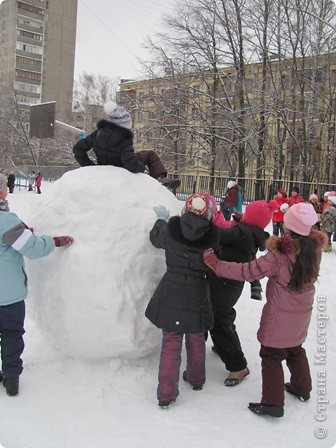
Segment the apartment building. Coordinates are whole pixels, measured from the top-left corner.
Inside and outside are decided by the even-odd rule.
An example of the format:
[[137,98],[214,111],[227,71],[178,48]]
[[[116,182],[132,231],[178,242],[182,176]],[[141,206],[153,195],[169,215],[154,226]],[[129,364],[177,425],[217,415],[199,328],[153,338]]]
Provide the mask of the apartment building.
[[244,66],[244,79],[239,79],[234,67],[225,67],[217,73],[206,72],[141,80],[128,80],[120,84],[118,100],[132,112],[136,149],[156,149],[172,172],[187,173],[205,173],[217,176],[260,178],[310,182],[336,182],[336,55],[332,53],[312,58],[299,58],[295,60],[271,58],[264,67],[260,62]]
[[74,72],[77,11],[77,0],[4,0],[0,5],[0,92],[3,96],[15,94],[18,109],[25,128],[29,130],[29,111],[30,105],[51,101],[56,101],[56,115],[58,119],[66,119],[71,116]]

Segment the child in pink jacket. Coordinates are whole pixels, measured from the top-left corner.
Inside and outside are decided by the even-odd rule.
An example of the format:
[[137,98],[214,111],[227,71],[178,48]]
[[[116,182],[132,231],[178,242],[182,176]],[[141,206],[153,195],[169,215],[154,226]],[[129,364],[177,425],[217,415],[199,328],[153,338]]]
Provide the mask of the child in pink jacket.
[[[284,389],[302,401],[306,401],[310,398],[311,380],[308,361],[302,344],[306,338],[310,321],[315,291],[314,284],[318,276],[322,250],[326,243],[326,237],[322,232],[311,228],[317,222],[318,217],[312,205],[308,203],[299,203],[290,207],[284,216],[285,235],[281,237],[271,237],[267,242],[268,253],[249,263],[240,263],[220,261],[211,249],[204,253],[204,262],[215,272],[217,276],[250,282],[255,279],[269,278],[266,289],[266,303],[263,309],[257,337],[261,345],[260,353],[262,368],[262,397],[260,403],[249,403],[249,409],[255,413],[269,415],[275,417],[282,417],[284,413]],[[283,360],[285,359],[291,374],[290,382],[284,384]]]

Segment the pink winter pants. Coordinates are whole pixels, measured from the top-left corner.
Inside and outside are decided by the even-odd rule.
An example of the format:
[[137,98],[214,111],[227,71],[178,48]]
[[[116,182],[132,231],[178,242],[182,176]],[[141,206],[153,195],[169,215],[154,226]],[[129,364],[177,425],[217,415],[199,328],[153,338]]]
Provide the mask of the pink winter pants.
[[[157,392],[157,397],[159,401],[166,402],[170,402],[176,399],[179,394],[179,390],[178,386],[181,361],[181,355],[183,338],[184,334],[182,333],[163,331],[162,344],[160,359],[158,379],[159,381]],[[185,341],[187,357],[186,376],[189,383],[193,386],[199,386],[204,384],[205,380],[205,342],[204,333],[185,333]]]

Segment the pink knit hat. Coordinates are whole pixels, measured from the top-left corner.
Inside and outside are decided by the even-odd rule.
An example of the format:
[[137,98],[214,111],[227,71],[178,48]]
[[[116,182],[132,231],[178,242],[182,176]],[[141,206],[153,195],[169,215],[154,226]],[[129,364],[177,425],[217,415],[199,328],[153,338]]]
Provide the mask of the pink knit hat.
[[312,204],[308,203],[297,203],[299,204],[292,205],[287,211],[284,216],[284,224],[286,228],[300,235],[307,236],[309,235],[312,226],[318,221],[318,217],[316,213]]
[[314,199],[314,200],[318,200],[318,196],[315,194],[311,194],[309,197],[309,199],[310,201]]
[[269,203],[263,200],[259,200],[251,203],[246,206],[245,212],[243,216],[242,223],[248,225],[252,225],[264,229],[270,223],[274,211],[279,209],[278,203],[274,200],[269,201]]

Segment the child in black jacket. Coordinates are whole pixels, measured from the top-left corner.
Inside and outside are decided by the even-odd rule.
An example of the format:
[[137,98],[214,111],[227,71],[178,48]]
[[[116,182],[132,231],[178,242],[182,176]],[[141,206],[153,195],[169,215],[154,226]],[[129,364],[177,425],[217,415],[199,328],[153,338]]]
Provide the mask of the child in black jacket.
[[212,217],[210,205],[205,195],[193,194],[187,201],[181,217],[175,216],[166,222],[170,213],[162,206],[154,208],[158,218],[150,233],[150,241],[157,248],[165,249],[167,269],[147,307],[145,315],[154,325],[163,330],[162,346],[159,370],[159,382],[157,392],[160,407],[167,407],[180,395],[178,387],[183,336],[185,335],[187,355],[187,364],[186,369],[183,373],[183,379],[191,384],[194,390],[201,390],[205,380],[205,333],[213,327],[213,319],[209,287],[206,274],[208,270],[203,261],[203,255],[204,248],[217,248],[217,229],[210,221]]

